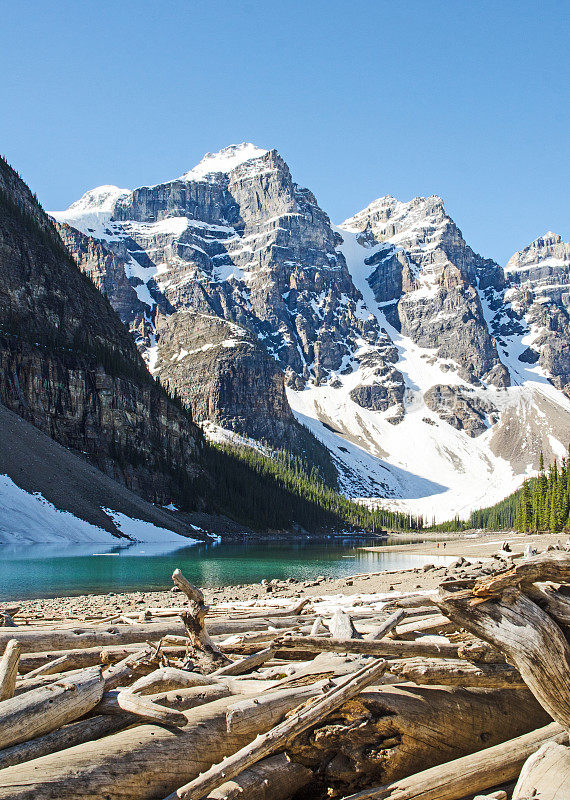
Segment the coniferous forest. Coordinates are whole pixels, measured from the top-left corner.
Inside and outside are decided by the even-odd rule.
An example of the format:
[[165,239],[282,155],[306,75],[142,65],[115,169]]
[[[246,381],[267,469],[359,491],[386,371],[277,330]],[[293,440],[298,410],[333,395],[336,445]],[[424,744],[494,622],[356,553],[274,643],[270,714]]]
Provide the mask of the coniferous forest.
[[564,457],[559,465],[556,460],[545,470],[543,457],[541,453],[539,477],[525,481],[519,493],[515,526],[521,532],[559,532],[570,528],[570,459]]

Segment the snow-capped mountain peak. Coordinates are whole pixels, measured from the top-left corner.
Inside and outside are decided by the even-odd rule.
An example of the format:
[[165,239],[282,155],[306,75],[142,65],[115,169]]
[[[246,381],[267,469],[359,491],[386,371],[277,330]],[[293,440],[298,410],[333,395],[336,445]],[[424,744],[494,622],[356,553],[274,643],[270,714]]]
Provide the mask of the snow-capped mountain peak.
[[[286,164],[277,153],[244,143],[208,155],[181,179],[139,188],[119,200],[99,225],[81,223],[66,212],[56,217],[99,240],[99,251],[66,228],[61,232],[85,270],[98,279],[134,334],[154,373],[188,402],[197,420],[213,422],[236,433],[281,443],[283,432],[292,431],[291,412],[327,447],[338,470],[340,485],[345,494],[440,518],[462,514],[503,497],[537,466],[541,449],[547,460],[564,452],[569,433],[570,395],[570,354],[565,342],[569,268],[543,270],[545,258],[566,261],[566,245],[550,231],[516,256],[527,263],[543,262],[539,269],[507,271],[472,251],[438,195],[402,201],[388,195],[377,199],[335,229],[311,192],[296,185]],[[234,336],[230,326],[236,325],[248,335]]]
[[68,218],[85,214],[86,213],[104,213],[112,211],[118,199],[131,193],[129,189],[122,189],[114,185],[103,185],[88,191],[80,198],[69,206],[64,213]]
[[180,179],[186,181],[196,181],[205,180],[208,175],[219,173],[226,174],[247,161],[257,159],[265,155],[268,151],[258,147],[251,143],[242,143],[226,147],[215,153],[206,153],[202,159],[193,169],[182,175]]

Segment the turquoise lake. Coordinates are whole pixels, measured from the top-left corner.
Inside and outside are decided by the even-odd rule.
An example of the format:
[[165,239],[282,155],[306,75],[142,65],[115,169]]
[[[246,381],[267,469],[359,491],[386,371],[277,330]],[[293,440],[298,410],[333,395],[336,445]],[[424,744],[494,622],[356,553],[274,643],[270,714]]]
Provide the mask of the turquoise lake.
[[293,577],[304,581],[318,576],[337,577],[366,572],[401,569],[420,566],[428,561],[444,563],[450,559],[427,557],[399,552],[370,552],[360,549],[364,545],[391,544],[390,540],[356,538],[352,537],[294,541],[278,541],[266,544],[260,541],[198,545],[180,548],[178,544],[137,544],[126,547],[108,547],[95,544],[59,545],[0,546],[0,600],[10,600],[114,591],[170,589],[172,572],[178,566],[193,583],[204,587],[223,586],[256,582],[265,579]]

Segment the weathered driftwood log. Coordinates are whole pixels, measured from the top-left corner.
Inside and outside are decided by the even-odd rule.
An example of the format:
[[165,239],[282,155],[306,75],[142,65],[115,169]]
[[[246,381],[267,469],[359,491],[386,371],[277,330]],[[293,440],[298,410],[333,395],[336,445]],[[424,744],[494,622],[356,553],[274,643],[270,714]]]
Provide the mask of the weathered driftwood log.
[[73,722],[42,736],[0,750],[0,770],[18,764],[35,759],[48,754],[58,752],[77,745],[112,734],[132,724],[133,719],[131,715],[124,715],[120,718],[108,716],[97,716]]
[[[358,653],[377,657],[400,658],[419,656],[450,658],[457,658],[459,648],[457,644],[436,643],[417,641],[408,642],[383,639],[379,641],[365,640],[339,640],[324,638],[289,636],[275,638],[274,643],[275,648],[280,651],[290,649],[319,653],[320,652]],[[504,660],[498,653],[496,657],[498,661]]]
[[326,633],[327,631],[323,623],[323,620],[321,616],[317,616],[311,627],[309,636],[315,636],[321,633]]
[[[124,712],[119,715],[100,715],[68,724],[57,730],[29,741],[4,749],[0,751],[0,770],[10,766],[18,764],[104,737],[137,723],[141,723],[140,719]],[[160,705],[180,711],[192,709],[231,695],[229,688],[221,684],[178,690],[153,695],[149,699]],[[96,706],[91,713],[98,711]]]
[[539,800],[567,800],[570,796],[570,747],[553,742],[542,744],[539,750],[528,758],[523,767],[513,794],[513,800],[528,800],[532,798]]
[[[76,665],[73,658],[67,655],[62,655],[26,673],[26,679],[30,680],[42,676],[55,674],[67,671],[76,667]],[[84,664],[83,666],[92,666],[95,664]]]
[[473,605],[471,592],[448,593],[443,590],[439,605],[451,617],[464,627],[501,650],[511,664],[516,666],[525,682],[538,700],[555,721],[570,729],[570,647],[560,627],[532,601],[516,589],[504,589],[502,598]]
[[[281,677],[280,681],[273,687],[272,691],[278,688],[299,686],[312,683],[324,679],[328,679],[353,673],[365,665],[367,657],[356,654],[321,653],[310,660],[295,662],[286,662],[286,666],[278,667],[261,672],[262,678],[267,679]],[[385,682],[385,676],[381,676],[380,682]]]
[[73,669],[63,673],[43,675],[29,679],[27,677],[17,682],[15,689],[14,695],[19,696],[27,692],[65,680],[66,681],[72,682],[74,678],[84,672],[84,669]]
[[310,731],[293,742],[286,750],[293,759],[313,768],[323,776],[324,788],[331,787],[336,791],[354,791],[371,783],[386,784],[432,766],[481,750],[525,733],[550,721],[548,716],[528,690],[492,690],[439,686],[400,685],[369,688]]
[[248,732],[240,736],[227,733],[225,712],[232,699],[224,698],[185,712],[188,722],[184,728],[173,729],[151,725],[142,725],[67,750],[64,759],[57,753],[8,768],[0,772],[0,800],[99,800],[123,800],[134,797],[138,800],[156,800],[199,774],[223,757],[232,753],[267,729],[267,720],[260,711]]
[[356,629],[350,616],[343,611],[338,609],[332,617],[328,625],[331,636],[334,639],[363,639],[362,635]]
[[477,597],[485,597],[500,596],[505,589],[516,587],[522,588],[527,587],[536,582],[551,582],[570,583],[570,552],[546,552],[520,563],[508,570],[476,581],[472,593]]
[[5,652],[0,659],[0,701],[6,700],[13,697],[16,684],[21,647],[17,640],[13,639],[8,642]]
[[534,586],[527,589],[525,587],[525,594],[535,602],[553,618],[557,623],[563,627],[570,627],[570,596],[566,593],[569,587],[561,587],[557,591],[551,587],[544,587],[540,589]]
[[202,797],[225,781],[234,777],[241,772],[277,750],[282,749],[294,738],[318,722],[369,685],[385,671],[386,665],[385,661],[374,661],[305,707],[302,707],[284,721],[219,763],[214,765],[204,773],[183,786],[169,796],[168,800],[189,800]]
[[210,607],[205,603],[203,592],[188,581],[183,575],[180,570],[176,569],[171,577],[175,584],[188,598],[190,605],[189,610],[185,611],[180,615],[185,627],[189,639],[192,659],[197,662],[200,671],[210,672],[231,662],[221,651],[212,640],[206,628],[205,619]]
[[415,608],[430,604],[437,595],[437,591],[435,590],[432,592],[405,596],[396,598],[388,603],[389,606],[394,606],[405,609]]
[[104,693],[100,702],[96,706],[95,711],[100,714],[111,715],[122,715],[125,711],[144,720],[158,724],[162,724],[178,726],[184,726],[187,721],[185,716],[180,712],[162,706],[153,702],[150,698],[137,695],[128,690],[119,690],[115,689]]
[[324,690],[335,685],[330,681],[325,679],[305,686],[272,690],[255,697],[236,701],[228,708],[226,716],[227,731],[231,733],[244,733],[250,729],[256,715],[262,713],[269,721],[268,727],[273,727],[281,721],[285,713],[289,712],[292,708],[311,698],[322,695]]
[[[27,678],[30,672],[51,662],[55,659],[65,656],[67,660],[64,671],[80,668],[84,668],[101,664],[108,666],[120,661],[130,654],[139,651],[142,646],[141,642],[117,646],[81,648],[75,648],[68,650],[58,651],[32,652],[21,654],[19,669],[20,674]],[[160,646],[160,652],[169,657],[183,656],[186,651],[186,637],[179,637],[184,644]]]
[[460,659],[404,659],[390,661],[388,668],[390,673],[419,685],[455,685],[472,687],[500,689],[505,688],[524,688],[525,684],[518,670],[506,664],[481,664],[475,665]]
[[104,684],[100,669],[95,667],[86,670],[69,682],[61,681],[0,702],[0,749],[46,733],[80,717],[92,709],[101,700]]
[[[18,629],[18,640],[21,644],[23,653],[50,651],[63,651],[97,647],[101,649],[111,646],[158,641],[168,635],[186,636],[186,629],[182,621],[146,623],[134,625],[78,626],[56,629],[24,627]],[[215,622],[210,625],[209,635],[227,635],[266,630],[269,625],[276,628],[290,628],[290,620],[286,618],[270,621],[262,619],[239,621]],[[0,629],[0,653],[3,653],[7,642],[14,637],[14,631]]]
[[286,800],[311,781],[313,775],[311,771],[301,765],[291,761],[284,753],[265,759],[232,779],[224,783],[209,794],[207,800]]
[[365,636],[365,639],[370,640],[380,640],[399,624],[406,616],[406,612],[402,609],[399,609],[391,615],[376,629]]
[[130,687],[130,692],[146,695],[161,691],[163,692],[178,688],[188,688],[207,685],[214,683],[215,679],[200,673],[180,669],[173,667],[162,667],[139,679]]
[[212,676],[235,676],[245,674],[257,668],[273,658],[275,650],[270,647],[259,651],[256,653],[219,668],[212,673]]
[[498,745],[480,751],[430,768],[388,784],[370,788],[344,798],[344,800],[459,800],[490,788],[516,779],[526,759],[546,741],[568,743],[568,735],[556,722],[547,726]]

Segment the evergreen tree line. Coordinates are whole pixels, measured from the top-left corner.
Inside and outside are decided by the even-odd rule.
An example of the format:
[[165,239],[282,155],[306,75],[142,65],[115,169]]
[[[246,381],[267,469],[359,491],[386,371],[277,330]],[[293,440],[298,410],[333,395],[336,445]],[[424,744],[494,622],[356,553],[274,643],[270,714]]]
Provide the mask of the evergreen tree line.
[[203,451],[204,465],[214,481],[207,491],[208,511],[223,513],[253,528],[260,530],[271,529],[286,530],[298,525],[311,532],[350,529],[377,533],[386,529],[403,530],[420,530],[423,526],[423,518],[382,509],[372,510],[343,496],[323,482],[317,471],[308,469],[303,460],[285,452],[275,454],[274,459],[250,447],[207,444]]
[[515,527],[518,505],[518,500],[521,488],[492,506],[473,511],[467,520],[460,520],[458,516],[451,520],[438,524],[432,523],[428,530],[443,532],[460,532],[474,529],[497,530],[511,530]]
[[524,482],[519,496],[515,524],[517,530],[524,532],[558,532],[570,528],[570,459],[562,458],[560,466],[556,460],[545,470],[543,457],[541,452],[538,477]]

